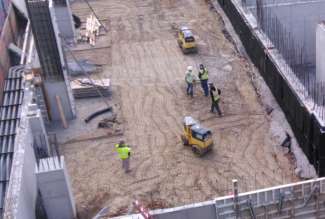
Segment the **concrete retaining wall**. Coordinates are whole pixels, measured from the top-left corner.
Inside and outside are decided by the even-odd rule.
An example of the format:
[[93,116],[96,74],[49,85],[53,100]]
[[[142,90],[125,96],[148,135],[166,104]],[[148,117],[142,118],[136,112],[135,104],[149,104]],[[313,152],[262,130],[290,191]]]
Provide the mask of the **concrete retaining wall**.
[[[319,178],[319,179],[291,184],[260,190],[239,194],[238,201],[238,218],[244,219],[257,218],[268,218],[289,219],[294,218],[298,219],[313,218],[325,218],[325,205],[323,204],[325,200],[325,178]],[[218,219],[235,218],[234,201],[233,196],[228,196],[224,197],[221,197],[214,200],[185,206],[167,209],[155,210],[150,212],[154,219]],[[118,217],[114,219],[142,219],[143,217],[138,214],[130,215]]]
[[47,213],[48,219],[72,219],[76,217],[76,209],[69,178],[66,170],[65,163],[63,157],[51,157],[49,158],[41,159],[36,169],[36,173],[38,185],[44,202],[44,206]]
[[32,93],[27,87],[24,93],[24,100],[23,104],[19,130],[16,136],[13,160],[8,190],[7,191],[5,202],[5,208],[4,219],[36,219],[35,211],[37,192],[37,184],[34,170],[36,161],[33,146],[33,138],[28,116],[28,103],[32,103]]
[[55,21],[57,24],[59,30],[63,37],[69,41],[74,41],[75,35],[75,29],[69,0],[50,0],[53,2],[49,4],[51,5],[52,4],[54,8],[55,14]]
[[320,176],[325,176],[325,147],[321,147],[325,145],[325,128],[320,124],[322,124],[304,103],[291,85],[286,75],[281,72],[279,65],[271,53],[267,50],[256,29],[252,28],[247,19],[243,16],[238,8],[239,6],[237,1],[229,0],[218,0],[221,6],[227,15],[240,38],[247,52],[255,66],[259,69],[260,73],[269,87],[285,114],[287,119],[291,126],[302,149]]
[[[291,34],[297,44],[303,45],[304,55],[304,64],[306,64],[314,66],[316,57],[315,58],[316,38],[316,27],[319,22],[325,19],[325,13],[323,9],[325,8],[325,1],[298,1],[296,0],[292,1],[288,0],[276,1],[270,1],[270,3],[264,0],[266,6],[269,10],[270,14],[264,16],[277,17],[287,32]],[[248,7],[252,6],[251,11],[255,14],[256,7],[255,2],[248,1],[247,3]],[[270,31],[273,33],[276,31],[275,29]],[[276,2],[275,4],[272,2]]]

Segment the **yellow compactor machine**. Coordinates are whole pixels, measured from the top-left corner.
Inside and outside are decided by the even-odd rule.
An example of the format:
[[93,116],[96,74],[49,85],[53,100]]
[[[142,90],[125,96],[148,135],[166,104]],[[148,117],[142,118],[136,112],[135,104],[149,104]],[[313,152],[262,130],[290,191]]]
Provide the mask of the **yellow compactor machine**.
[[188,117],[185,117],[183,122],[184,126],[184,131],[181,137],[184,145],[187,146],[191,146],[193,153],[199,156],[203,156],[204,155],[212,149],[214,143],[212,137],[212,133],[210,130],[203,127],[198,123],[191,117],[187,116]]
[[196,53],[197,51],[197,47],[196,42],[194,36],[192,32],[188,27],[184,26],[183,26],[179,29],[178,34],[178,44],[179,46],[182,50],[184,54],[191,53]]

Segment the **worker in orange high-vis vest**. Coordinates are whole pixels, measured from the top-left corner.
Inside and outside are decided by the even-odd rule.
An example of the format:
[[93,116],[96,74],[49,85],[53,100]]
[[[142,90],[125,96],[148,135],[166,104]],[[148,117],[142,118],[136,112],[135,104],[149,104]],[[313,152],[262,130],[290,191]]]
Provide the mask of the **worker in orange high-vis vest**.
[[126,173],[130,172],[130,161],[131,149],[124,141],[120,141],[120,143],[116,144],[115,143],[115,147],[120,159],[122,160],[122,167]]

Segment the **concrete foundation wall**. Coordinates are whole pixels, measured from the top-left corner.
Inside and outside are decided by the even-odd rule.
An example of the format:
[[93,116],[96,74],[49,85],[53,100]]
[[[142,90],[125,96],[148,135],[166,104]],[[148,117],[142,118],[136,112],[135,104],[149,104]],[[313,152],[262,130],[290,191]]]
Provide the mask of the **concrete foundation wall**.
[[[55,164],[51,166],[44,165],[42,166],[37,165],[37,161],[40,156],[34,157],[37,152],[35,149],[35,138],[39,135],[46,135],[46,132],[40,111],[37,107],[37,105],[32,103],[33,98],[34,88],[27,80],[25,83],[27,88],[24,91],[24,95],[23,102],[21,106],[20,122],[15,139],[14,153],[8,189],[5,199],[4,216],[5,219],[37,219],[37,215],[43,218],[44,214],[44,205],[49,219],[73,219],[76,215],[76,211],[69,179],[64,162],[63,157],[58,161],[58,157],[52,158],[47,158],[44,160],[56,160]],[[46,141],[44,147],[49,147]],[[39,190],[42,196],[39,196]]]
[[70,106],[70,100],[68,94],[66,83],[64,81],[60,81],[56,82],[55,81],[47,82],[45,80],[44,84],[45,88],[47,91],[47,99],[48,99],[51,110],[50,112],[51,118],[54,121],[60,121],[61,119],[56,99],[56,96],[59,96],[61,100],[65,117],[69,120],[74,118],[74,114]]
[[213,202],[208,202],[206,203],[199,203],[194,205],[190,207],[180,208],[172,211],[168,211],[168,209],[165,213],[162,209],[160,213],[155,214],[155,218],[160,219],[199,219],[197,218],[204,219],[212,219],[216,218],[216,210]]
[[[317,25],[320,21],[325,20],[325,13],[323,9],[325,8],[325,1],[323,0],[312,1],[304,0],[261,0],[261,4],[264,3],[264,9],[268,8],[270,14],[264,14],[267,20],[272,17],[276,17],[281,23],[286,30],[288,34],[290,33],[294,39],[297,44],[303,45],[304,55],[304,62],[309,65],[315,66],[316,54],[315,56],[316,36],[316,29]],[[256,0],[246,0],[246,4],[248,9],[256,16]],[[269,24],[270,31],[273,35],[276,31],[274,28],[270,22]]]
[[325,25],[324,23],[320,23],[319,25],[318,23],[316,34],[316,80],[319,82],[325,82]]
[[15,6],[26,18],[28,17],[27,10],[25,2],[25,0],[12,0],[12,2]]
[[35,43],[42,68],[42,77],[44,80],[44,84],[46,92],[45,96],[47,96],[51,106],[48,108],[49,114],[53,111],[52,120],[59,120],[60,118],[56,112],[56,108],[50,108],[55,105],[54,100],[55,95],[59,95],[61,97],[65,115],[67,119],[75,118],[76,112],[74,100],[68,77],[65,56],[63,49],[64,44],[61,39],[58,25],[56,21],[55,11],[53,1],[44,1],[38,0],[36,1],[28,0],[27,5],[33,33],[35,38]]
[[57,6],[55,6],[55,9],[56,21],[58,24],[59,29],[62,34],[65,38],[72,39],[74,38],[74,32],[72,20],[71,13],[70,14],[67,7]]
[[32,97],[32,93],[26,88],[22,111],[19,131],[16,136],[14,154],[10,179],[5,201],[5,208],[4,219],[35,219],[35,206],[37,194],[37,186],[35,173],[34,171],[36,162],[33,147],[33,138],[28,116],[28,103],[31,103]]
[[[325,202],[325,178],[319,178],[319,179],[296,183],[250,192],[239,194],[238,199],[238,209],[237,216],[242,219],[259,218],[291,219],[292,218],[300,219],[313,218],[325,218],[325,205],[321,204]],[[180,207],[158,210],[154,210],[149,213],[156,219],[222,219],[235,218],[236,214],[233,196],[228,196],[224,197],[221,197],[214,200]],[[139,219],[143,217],[136,213],[135,215],[131,215],[116,217],[116,219]]]
[[297,89],[293,84],[298,82],[293,72],[285,71],[288,67],[276,49],[268,48],[264,35],[256,25],[256,21],[249,11],[243,9],[239,0],[218,0],[218,1],[228,17],[242,42],[249,56],[254,64],[258,69],[261,75],[272,92],[275,98],[285,114],[288,121],[302,150],[303,150],[312,165],[314,165],[315,169],[320,176],[325,176],[325,150],[323,146],[325,145],[325,126],[324,121],[320,119],[320,115],[318,109],[314,107],[313,103],[302,94],[301,89]]
[[42,152],[43,156],[47,155],[47,157],[50,153],[50,147],[46,130],[43,118],[41,112],[36,104],[30,104],[29,108],[30,108],[29,120],[31,129],[33,134],[34,144],[34,148]]
[[320,21],[325,20],[325,12],[324,10],[325,6],[325,2],[319,2],[305,1],[306,3],[285,4],[278,6],[271,7],[274,15],[278,18],[289,34],[290,32],[297,43],[304,46],[304,53],[305,63],[308,64],[315,65],[316,59],[316,29],[317,25]]
[[[61,64],[63,66],[62,71],[63,69],[63,76],[66,87],[65,89],[67,93],[66,92],[66,96],[69,98],[66,100],[70,101],[65,103],[67,105],[63,105],[65,111],[71,111],[72,115],[71,116],[67,116],[67,119],[73,119],[76,115],[76,108],[75,101],[73,95],[72,90],[68,76],[68,72],[67,61],[66,56],[64,51],[64,47],[68,41],[74,40],[74,38],[67,38],[67,39],[59,37],[60,34],[68,36],[68,35],[73,34],[74,36],[74,27],[72,26],[68,27],[73,29],[69,32],[64,33],[60,30],[65,31],[66,26],[61,26],[61,30],[58,21],[60,21],[61,22],[56,13],[57,12],[53,1],[51,1],[49,7],[51,18],[53,22],[53,27],[58,48]],[[65,15],[66,15],[72,12],[70,8],[66,8]],[[68,26],[73,24],[71,19],[68,24]],[[67,3],[67,7],[71,7],[70,6],[69,2],[65,2]],[[72,20],[72,13],[70,16]],[[62,11],[59,12],[62,13]]]
[[76,213],[75,204],[73,197],[69,178],[66,169],[63,157],[57,158],[56,156],[52,158],[46,158],[41,160],[37,168],[36,172],[38,184],[42,195],[46,212],[49,219],[72,219],[76,217]]
[[[26,145],[24,156],[23,168],[22,173],[21,181],[20,185],[21,185],[19,202],[18,203],[16,219],[32,219],[36,218],[35,214],[37,191],[37,187],[35,173],[34,171],[31,171],[35,166],[36,161],[34,153],[32,138],[33,138],[30,132],[26,140],[27,141],[23,140]],[[30,127],[28,131],[31,131]]]
[[74,41],[75,35],[75,31],[73,19],[69,1],[67,0],[56,1],[54,0],[53,4],[55,16],[55,20],[58,26],[60,32],[63,36],[64,37],[69,40]]

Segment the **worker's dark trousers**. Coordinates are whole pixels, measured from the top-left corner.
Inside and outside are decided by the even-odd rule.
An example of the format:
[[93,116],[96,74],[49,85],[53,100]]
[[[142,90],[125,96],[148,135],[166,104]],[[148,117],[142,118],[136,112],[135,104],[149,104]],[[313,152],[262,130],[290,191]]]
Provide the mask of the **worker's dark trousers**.
[[282,143],[281,146],[284,147],[288,148],[288,152],[291,153],[291,139],[290,138],[286,138]]
[[201,86],[204,92],[205,97],[206,96],[209,96],[209,93],[208,80],[201,80]]
[[222,113],[219,106],[218,101],[212,101],[211,108],[211,112],[214,113],[214,109],[216,109],[220,117],[221,115],[222,117]]
[[187,95],[191,95],[189,96],[193,97],[193,83],[187,83]]
[[128,173],[130,170],[130,157],[129,157],[125,159],[122,159],[122,168],[124,169],[125,173]]

